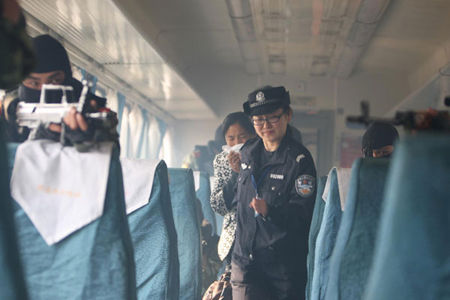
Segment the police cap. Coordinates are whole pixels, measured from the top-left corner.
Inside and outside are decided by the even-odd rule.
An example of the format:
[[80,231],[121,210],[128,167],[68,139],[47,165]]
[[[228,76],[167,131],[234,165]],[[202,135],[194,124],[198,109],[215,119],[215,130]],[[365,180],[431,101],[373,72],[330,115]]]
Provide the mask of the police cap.
[[249,94],[247,100],[243,105],[244,112],[248,115],[252,116],[255,115],[269,114],[282,107],[288,107],[290,103],[290,99],[289,92],[282,86],[276,87],[266,86],[256,90]]

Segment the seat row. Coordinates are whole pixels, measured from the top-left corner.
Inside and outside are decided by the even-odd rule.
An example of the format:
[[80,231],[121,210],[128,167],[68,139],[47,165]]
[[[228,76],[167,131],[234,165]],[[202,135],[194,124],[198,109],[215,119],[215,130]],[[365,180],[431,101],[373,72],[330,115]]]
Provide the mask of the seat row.
[[[345,185],[339,184],[341,179],[346,177],[339,174],[346,170],[333,169],[328,176],[319,180],[318,191],[310,233],[309,242],[307,299],[343,300],[438,299],[450,299],[450,154],[450,140],[447,135],[410,135],[397,144],[393,159],[359,159],[353,164],[347,194],[342,201],[341,189],[346,189]],[[327,197],[322,198],[326,183],[329,185]]]
[[[0,204],[0,248],[2,263],[0,269],[0,299],[128,299],[201,299],[201,243],[199,218],[200,202],[209,201],[209,178],[204,174],[199,174],[201,186],[196,195],[193,172],[188,169],[168,169],[163,161],[156,162],[151,191],[146,202],[137,208],[130,210],[125,200],[124,179],[128,175],[122,172],[124,162],[120,162],[118,148],[113,148],[111,152],[105,197],[101,214],[91,222],[75,230],[60,240],[50,243],[44,238],[36,225],[34,213],[30,213],[29,207],[21,205],[9,196],[9,178],[12,172],[18,145],[5,145],[0,142],[0,155],[1,173],[0,192],[2,196]],[[56,227],[65,222],[65,216],[76,216],[77,212],[68,210],[62,213],[60,219],[55,221]],[[204,209],[202,213],[208,218],[214,217],[213,213]],[[43,205],[40,210],[45,211],[48,207]],[[211,223],[215,225],[215,220],[211,218]]]

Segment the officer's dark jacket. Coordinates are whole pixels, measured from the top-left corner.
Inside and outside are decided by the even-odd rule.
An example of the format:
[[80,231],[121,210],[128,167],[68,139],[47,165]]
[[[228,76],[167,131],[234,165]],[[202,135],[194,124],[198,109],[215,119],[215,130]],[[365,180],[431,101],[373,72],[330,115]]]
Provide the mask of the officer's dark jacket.
[[[301,144],[293,139],[288,131],[277,150],[273,155],[270,162],[262,166],[258,165],[260,161],[259,157],[264,149],[262,139],[258,138],[247,141],[241,151],[241,171],[238,178],[237,191],[234,201],[237,206],[237,228],[235,244],[233,255],[233,261],[242,267],[255,263],[263,263],[268,260],[274,260],[291,266],[299,272],[305,274],[306,270],[307,241],[316,192],[316,172],[313,160],[308,150]],[[271,166],[268,172],[261,181],[259,188],[259,197],[264,199],[270,208],[268,214],[265,219],[261,216],[255,217],[254,210],[248,206],[256,194],[251,177],[252,173],[261,174],[267,166]],[[309,179],[310,189],[302,189],[300,180],[304,178]]]

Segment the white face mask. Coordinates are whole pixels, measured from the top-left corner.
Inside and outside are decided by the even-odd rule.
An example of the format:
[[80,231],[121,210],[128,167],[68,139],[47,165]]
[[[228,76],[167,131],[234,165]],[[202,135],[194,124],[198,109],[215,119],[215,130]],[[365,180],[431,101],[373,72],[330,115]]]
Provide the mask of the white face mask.
[[242,142],[241,144],[237,144],[231,147],[227,145],[223,145],[222,148],[222,150],[226,153],[230,153],[232,151],[238,153],[239,153],[240,150],[244,144]]

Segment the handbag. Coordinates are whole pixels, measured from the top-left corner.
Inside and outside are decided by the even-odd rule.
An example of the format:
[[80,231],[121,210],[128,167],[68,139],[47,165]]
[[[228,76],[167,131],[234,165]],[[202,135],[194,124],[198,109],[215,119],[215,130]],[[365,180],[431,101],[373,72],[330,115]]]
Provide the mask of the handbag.
[[213,282],[208,288],[204,294],[202,298],[202,300],[231,300],[232,298],[232,288],[230,280],[231,274],[232,273],[228,271],[221,275],[220,279]]

